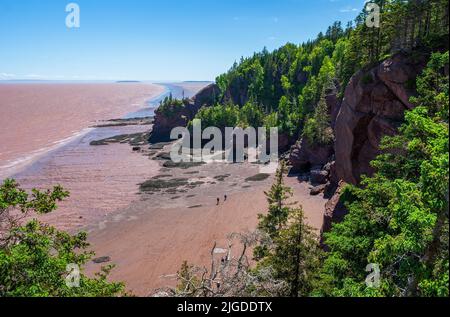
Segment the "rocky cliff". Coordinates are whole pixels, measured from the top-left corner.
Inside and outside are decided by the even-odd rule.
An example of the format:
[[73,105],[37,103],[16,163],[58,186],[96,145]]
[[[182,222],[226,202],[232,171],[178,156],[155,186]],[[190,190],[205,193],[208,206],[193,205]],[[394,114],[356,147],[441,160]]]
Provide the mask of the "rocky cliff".
[[299,141],[291,148],[290,161],[294,171],[301,172],[309,172],[311,184],[320,185],[313,189],[314,194],[325,191],[326,195],[331,198],[327,205],[322,232],[330,231],[333,222],[342,220],[346,212],[344,207],[340,202],[341,192],[346,183],[356,185],[360,182],[362,175],[370,176],[375,172],[369,163],[381,153],[379,147],[382,137],[390,135],[395,135],[404,118],[404,112],[414,106],[408,100],[416,93],[415,84],[416,78],[422,71],[426,64],[427,56],[416,52],[412,54],[399,53],[388,59],[376,65],[360,71],[353,76],[345,90],[344,96],[341,101],[336,90],[327,92],[326,99],[332,127],[334,132],[335,141],[333,145],[322,145],[310,144],[305,138]]
[[362,175],[372,175],[374,171],[370,165],[371,161],[380,153],[379,146],[381,139],[387,135],[394,135],[402,122],[405,110],[410,109],[414,106],[409,102],[409,98],[415,94],[415,79],[425,66],[426,57],[418,54],[410,55],[399,53],[368,70],[363,70],[354,75],[346,89],[344,98],[336,121],[335,134],[336,178],[351,184],[357,184],[360,180]]
[[169,111],[162,111],[158,108],[155,112],[155,115],[153,129],[150,138],[150,143],[154,143],[170,141],[170,134],[173,128],[178,127],[185,127],[195,116],[201,107],[206,106],[210,106],[215,103],[220,92],[219,88],[215,84],[211,84],[201,90],[191,99],[185,100],[183,106],[174,108]]
[[[370,163],[380,152],[379,144],[383,137],[389,135],[395,135],[403,120],[405,111],[414,107],[408,100],[415,94],[415,80],[426,65],[427,55],[399,53],[371,68],[359,72],[352,77],[347,87],[341,105],[337,99],[334,109],[339,109],[334,128],[335,141],[334,148],[328,159],[331,163],[328,187],[328,194],[330,199],[326,206],[322,233],[328,232],[331,228],[333,223],[342,221],[347,211],[341,200],[341,194],[347,183],[357,185],[360,181],[362,175],[372,175],[374,171]],[[325,150],[322,149],[309,157],[321,164],[324,160]],[[302,152],[307,154],[314,149],[308,148]],[[333,104],[334,98],[329,98]],[[329,109],[333,109],[331,104]]]

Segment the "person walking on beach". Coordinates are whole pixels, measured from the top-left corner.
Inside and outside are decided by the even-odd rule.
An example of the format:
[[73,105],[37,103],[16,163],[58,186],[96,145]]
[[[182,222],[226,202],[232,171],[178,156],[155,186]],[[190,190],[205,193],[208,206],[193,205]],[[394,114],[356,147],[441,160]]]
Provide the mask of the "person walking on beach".
[[220,203],[220,198],[217,198],[217,207]]
[[225,203],[226,202],[228,197],[227,196],[225,193],[224,198]]

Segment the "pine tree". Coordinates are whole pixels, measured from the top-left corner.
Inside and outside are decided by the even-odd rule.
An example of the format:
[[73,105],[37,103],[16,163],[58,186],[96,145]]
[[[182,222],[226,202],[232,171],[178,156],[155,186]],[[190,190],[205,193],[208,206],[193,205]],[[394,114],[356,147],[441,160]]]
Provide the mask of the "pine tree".
[[259,229],[268,236],[261,239],[258,246],[255,249],[255,257],[258,262],[257,271],[270,269],[273,273],[274,278],[282,281],[288,286],[286,295],[294,297],[303,296],[308,296],[314,288],[315,283],[317,279],[317,270],[320,266],[320,259],[319,240],[312,227],[307,224],[302,206],[296,208],[292,205],[285,202],[291,196],[292,190],[284,185],[283,178],[286,171],[286,166],[284,161],[277,172],[275,183],[273,185],[270,192],[266,194],[269,202],[269,212],[267,216],[260,216],[260,220]]
[[318,238],[312,227],[306,224],[303,209],[301,207],[290,210],[288,220],[280,231],[278,236],[274,241],[274,250],[265,261],[271,265],[275,272],[275,277],[285,281],[289,286],[289,295],[292,297],[300,297],[309,296],[314,287],[317,276],[318,269],[320,266],[320,256],[321,252],[318,243]]
[[285,162],[281,162],[279,168],[276,173],[275,182],[272,186],[269,192],[265,192],[269,206],[269,210],[267,215],[259,215],[258,217],[260,221],[258,228],[262,231],[267,234],[273,239],[277,237],[281,228],[288,218],[290,209],[286,201],[288,198],[292,197],[292,189],[284,185],[284,176],[288,170]]

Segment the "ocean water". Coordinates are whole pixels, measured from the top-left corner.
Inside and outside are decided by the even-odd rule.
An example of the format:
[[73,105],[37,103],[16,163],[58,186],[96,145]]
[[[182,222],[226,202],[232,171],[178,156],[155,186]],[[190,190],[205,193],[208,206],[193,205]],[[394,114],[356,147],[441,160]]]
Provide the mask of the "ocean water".
[[[119,135],[146,132],[152,127],[148,126],[133,126],[98,128],[87,127],[75,132],[70,136],[51,143],[22,157],[17,158],[11,162],[1,162],[2,167],[0,171],[9,172],[8,176],[17,180],[24,189],[36,188],[45,189],[57,184],[61,185],[71,193],[71,197],[61,203],[57,211],[48,215],[39,216],[40,220],[47,222],[63,230],[76,230],[92,223],[100,221],[109,214],[128,205],[139,198],[138,187],[140,183],[158,174],[159,168],[158,163],[141,154],[132,151],[132,147],[127,144],[113,144],[102,146],[91,146],[89,142]],[[154,91],[150,99],[143,100],[135,97],[129,97],[127,108],[135,110],[119,116],[112,112],[109,116],[105,114],[103,119],[145,117],[153,115],[155,109],[163,98],[171,93],[176,98],[181,98],[184,90],[185,96],[189,97],[195,94],[196,90],[184,89],[180,86],[167,84],[164,88]],[[95,124],[99,121],[90,121]],[[82,97],[79,102],[84,102]]]

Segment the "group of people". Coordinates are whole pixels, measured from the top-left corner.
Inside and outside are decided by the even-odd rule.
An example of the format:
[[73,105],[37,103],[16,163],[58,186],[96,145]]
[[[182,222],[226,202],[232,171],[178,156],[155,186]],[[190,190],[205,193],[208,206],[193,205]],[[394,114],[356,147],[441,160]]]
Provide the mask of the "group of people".
[[[226,202],[228,198],[228,197],[225,193],[224,198],[224,202]],[[217,198],[217,206],[220,205],[220,198]]]

